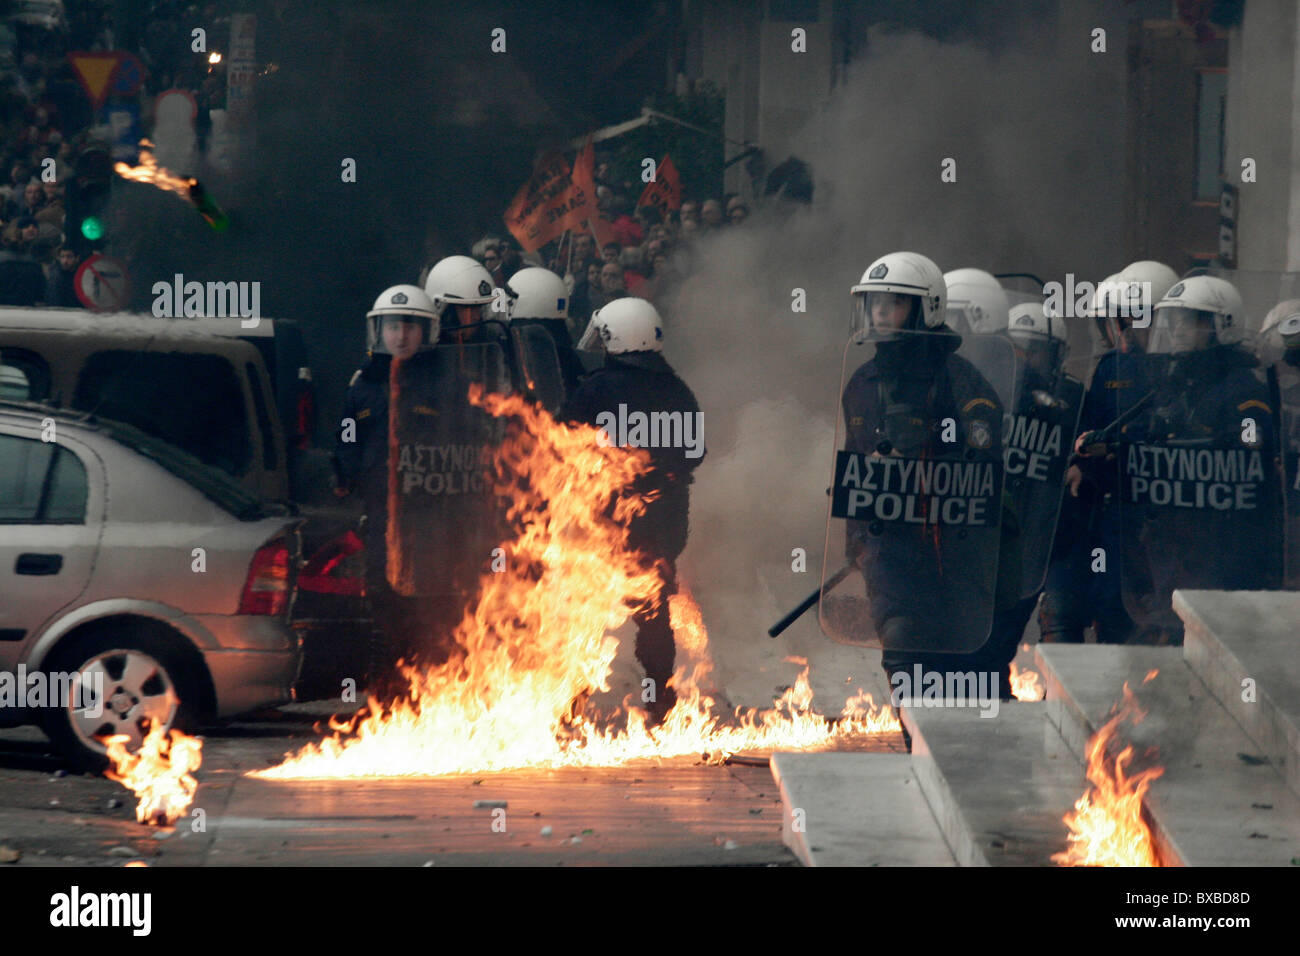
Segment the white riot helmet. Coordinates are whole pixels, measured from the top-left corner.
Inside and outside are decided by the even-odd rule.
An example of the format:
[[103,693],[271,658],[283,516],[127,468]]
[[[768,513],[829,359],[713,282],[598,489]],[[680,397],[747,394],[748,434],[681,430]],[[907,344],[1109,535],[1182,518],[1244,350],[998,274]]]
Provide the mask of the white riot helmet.
[[1041,349],[1050,350],[1049,360],[1052,367],[1058,367],[1065,359],[1069,350],[1067,333],[1064,320],[1039,302],[1025,302],[1010,308],[1008,323],[1008,335],[1017,347],[1024,350]]
[[1049,312],[1041,302],[1026,302],[1010,308],[1008,323],[1008,333],[1011,339],[1020,345],[1041,344],[1052,341],[1059,342],[1062,348],[1066,346],[1068,339],[1063,319]]
[[440,315],[449,305],[485,305],[493,301],[493,283],[490,275],[482,264],[470,257],[457,255],[444,258],[434,265],[425,281],[425,291]]
[[1000,331],[1007,327],[1009,302],[1006,292],[992,274],[978,268],[963,268],[948,272],[943,276],[947,287],[947,324],[959,333],[967,328],[977,334],[988,334]]
[[421,349],[429,348],[436,344],[439,334],[439,317],[430,298],[417,285],[401,284],[389,288],[382,292],[367,315],[367,348],[371,353],[392,354],[384,341],[382,332],[385,321],[392,318],[417,324],[422,333]]
[[853,331],[855,335],[872,329],[871,306],[872,298],[880,293],[916,297],[920,307],[914,314],[921,329],[935,329],[944,325],[947,289],[942,272],[932,260],[920,254],[909,252],[894,252],[881,257],[869,266],[858,283],[850,289],[854,300]]
[[605,351],[613,355],[641,351],[662,351],[663,325],[661,317],[653,305],[645,299],[628,296],[613,300],[593,313],[587,328],[577,346],[581,350],[591,350],[598,342],[603,342]]
[[[1199,275],[1179,280],[1155,306],[1156,321],[1151,351],[1185,352],[1214,345],[1232,345],[1242,342],[1246,333],[1243,301],[1238,291],[1229,281],[1213,276]],[[1212,336],[1201,342],[1195,333],[1199,328],[1212,332]]]
[[1257,353],[1263,365],[1273,365],[1287,357],[1294,356],[1293,363],[1300,366],[1300,299],[1291,299],[1279,303],[1271,309],[1264,321],[1259,334],[1257,346]]
[[1151,306],[1160,301],[1178,280],[1178,274],[1170,267],[1154,260],[1140,260],[1129,264],[1117,275],[1121,279],[1146,285],[1143,292],[1144,299],[1148,294]]
[[1155,306],[1178,280],[1175,272],[1169,267],[1153,260],[1142,260],[1131,263],[1119,272],[1108,277],[1097,285],[1090,308],[1091,315],[1100,322],[1123,319],[1144,329],[1149,323]]
[[514,295],[510,311],[510,319],[568,319],[569,294],[564,280],[548,269],[537,267],[522,268],[507,281],[507,291]]

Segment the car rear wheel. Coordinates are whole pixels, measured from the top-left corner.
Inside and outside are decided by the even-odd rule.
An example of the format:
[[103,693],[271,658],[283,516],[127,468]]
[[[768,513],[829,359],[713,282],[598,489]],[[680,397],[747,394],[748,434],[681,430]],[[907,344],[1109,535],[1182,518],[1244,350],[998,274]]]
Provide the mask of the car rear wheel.
[[127,749],[135,752],[153,724],[159,723],[165,728],[192,725],[197,697],[192,691],[199,683],[181,655],[157,635],[124,627],[89,635],[58,651],[50,669],[81,675],[82,694],[72,694],[49,711],[45,729],[65,757],[77,768],[101,773],[109,765],[104,740],[111,735],[127,735]]

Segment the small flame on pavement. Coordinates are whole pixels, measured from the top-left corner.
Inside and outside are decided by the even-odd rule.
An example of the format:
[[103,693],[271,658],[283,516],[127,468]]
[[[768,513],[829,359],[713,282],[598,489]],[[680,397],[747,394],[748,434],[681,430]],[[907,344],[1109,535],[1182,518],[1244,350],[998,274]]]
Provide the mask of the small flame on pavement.
[[1010,680],[1013,694],[1018,701],[1042,701],[1046,695],[1039,673],[1031,669],[1022,669],[1013,661],[1010,666]]
[[137,752],[127,751],[128,735],[114,735],[105,739],[108,757],[113,766],[104,773],[108,778],[121,783],[136,794],[139,799],[136,812],[138,822],[150,825],[169,825],[182,816],[193,800],[198,784],[193,774],[201,764],[202,740],[175,729],[165,732],[160,724],[154,722]]
[[[1143,800],[1153,781],[1163,774],[1164,767],[1152,767],[1130,775],[1129,767],[1134,757],[1133,745],[1126,745],[1112,760],[1108,752],[1118,739],[1118,730],[1122,723],[1136,724],[1145,716],[1127,682],[1124,683],[1122,706],[1090,740],[1088,750],[1087,777],[1091,785],[1063,819],[1070,831],[1068,849],[1052,856],[1053,862],[1068,866],[1099,866],[1152,867],[1160,865],[1150,830],[1142,815]],[[1152,679],[1156,672],[1152,670],[1142,683]]]

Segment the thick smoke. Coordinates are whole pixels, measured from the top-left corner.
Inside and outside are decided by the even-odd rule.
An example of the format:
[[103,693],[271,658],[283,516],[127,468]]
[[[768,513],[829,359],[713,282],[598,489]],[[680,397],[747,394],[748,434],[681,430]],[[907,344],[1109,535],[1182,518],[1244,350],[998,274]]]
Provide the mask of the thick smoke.
[[[525,9],[462,8],[386,0],[360,4],[323,0],[314,3],[268,4],[257,21],[257,58],[276,67],[255,80],[255,108],[229,172],[204,167],[176,172],[198,176],[232,220],[227,232],[215,235],[186,202],[146,186],[117,183],[112,251],[129,259],[134,281],[134,307],[149,311],[152,283],[180,274],[202,281],[260,281],[262,314],[302,321],[316,365],[322,441],[328,442],[350,373],[364,358],[364,313],[387,285],[416,282],[422,268],[441,256],[464,252],[485,228],[503,229],[500,212],[529,172],[535,148],[554,136],[560,119],[531,80],[527,49],[534,35]],[[490,53],[491,29],[502,22],[512,26],[510,55]],[[356,160],[356,183],[341,180],[344,158]]]
[[[1094,62],[1065,59],[1047,45],[1002,55],[913,35],[872,33],[868,54],[855,65],[826,108],[786,150],[810,162],[816,177],[815,203],[805,210],[765,210],[748,224],[701,245],[696,268],[668,308],[668,356],[695,391],[704,411],[708,456],[693,487],[691,541],[683,561],[718,649],[719,669],[736,702],[759,703],[774,681],[756,676],[758,663],[788,675],[778,657],[790,652],[816,655],[814,687],[820,695],[841,694],[821,706],[838,707],[843,694],[876,678],[878,655],[829,647],[812,612],[774,642],[765,629],[819,584],[844,340],[848,334],[850,289],[873,259],[890,251],[911,250],[930,256],[944,271],[973,265],[994,272],[1029,272],[1060,281],[1067,270],[1092,280],[1117,269],[1123,187],[1122,94]],[[940,182],[941,161],[956,159],[956,183]],[[807,574],[792,571],[794,548],[807,550]],[[807,292],[807,313],[792,312],[794,289]],[[840,555],[832,555],[828,573],[838,569]],[[1088,337],[1072,336],[1080,352]]]

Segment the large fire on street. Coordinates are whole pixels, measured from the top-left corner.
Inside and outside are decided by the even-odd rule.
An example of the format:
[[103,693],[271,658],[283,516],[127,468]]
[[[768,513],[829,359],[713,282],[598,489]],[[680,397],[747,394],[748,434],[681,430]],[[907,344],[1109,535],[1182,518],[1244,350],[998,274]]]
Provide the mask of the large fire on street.
[[651,727],[632,694],[613,713],[603,714],[587,702],[592,693],[606,690],[619,643],[613,634],[639,607],[661,599],[661,572],[626,547],[627,525],[645,506],[645,500],[624,490],[651,466],[646,452],[603,444],[596,428],[564,425],[517,396],[484,395],[474,387],[471,400],[517,424],[497,454],[497,491],[511,500],[510,517],[519,534],[508,547],[506,569],[481,577],[479,594],[455,632],[463,653],[429,670],[406,669],[410,692],[385,710],[374,701],[350,721],[332,725],[333,736],[291,755],[280,765],[249,776],[278,779],[432,776],[537,767],[616,766],[636,759],[708,754],[715,758],[744,750],[826,748],[847,739],[901,730],[894,716],[861,691],[847,702],[839,718],[831,721],[814,710],[806,663],[794,684],[766,710],[739,708],[726,715],[713,690],[713,666],[701,612],[686,587],[668,603],[680,662],[672,681],[679,699],[660,725]]

